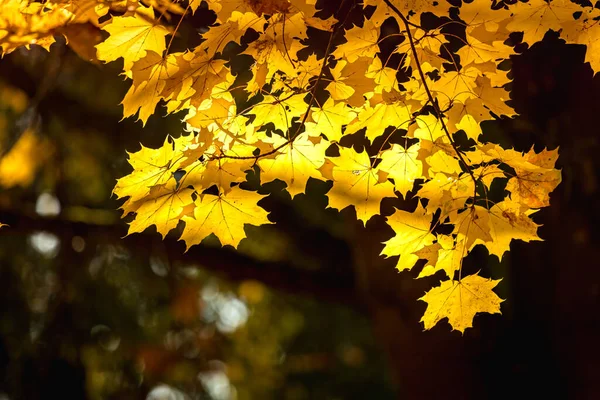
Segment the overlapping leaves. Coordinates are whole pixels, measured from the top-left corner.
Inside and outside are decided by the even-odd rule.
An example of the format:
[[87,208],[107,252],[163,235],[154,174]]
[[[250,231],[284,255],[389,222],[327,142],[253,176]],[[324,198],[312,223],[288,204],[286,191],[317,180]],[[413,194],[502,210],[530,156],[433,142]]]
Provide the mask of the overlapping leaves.
[[[101,25],[108,37],[96,47],[98,59],[108,62],[123,57],[124,75],[133,82],[123,101],[124,116],[136,115],[145,124],[162,100],[168,112],[185,111],[186,134],[168,139],[160,149],[143,149],[129,156],[134,172],[118,181],[114,194],[125,199],[124,214],[135,213],[129,232],[139,232],[152,225],[164,236],[179,225],[188,248],[214,233],[223,245],[237,246],[245,236],[244,226],[272,223],[259,202],[265,196],[243,189],[249,169],[259,173],[262,184],[278,179],[284,182],[291,197],[305,192],[308,179],[332,180],[328,206],[340,210],[351,206],[364,224],[373,217],[384,218],[396,234],[383,244],[382,255],[398,258],[398,270],[412,269],[419,259],[425,262],[419,276],[442,275],[447,279],[421,298],[429,304],[423,319],[426,330],[446,317],[454,329],[464,332],[477,312],[499,313],[501,300],[491,290],[498,283],[476,275],[462,276],[462,261],[478,244],[486,247],[490,254],[502,259],[514,238],[525,241],[540,240],[531,214],[550,203],[549,194],[560,183],[561,175],[555,168],[558,149],[522,152],[479,141],[482,121],[516,114],[508,104],[508,74],[498,66],[514,52],[505,40],[511,32],[524,31],[523,40],[530,44],[541,39],[548,29],[559,30],[565,39],[588,45],[588,59],[594,69],[600,68],[595,51],[598,10],[563,0],[532,0],[499,9],[482,0],[463,4],[456,14],[448,2],[386,0],[357,2],[328,14],[319,2],[307,0],[207,0],[180,4],[163,1],[129,1],[126,8],[97,2],[84,16],[93,24],[110,11],[112,17]],[[172,38],[177,35],[178,20],[199,12],[215,13],[215,23],[200,34],[202,42],[195,48],[179,53],[170,50]],[[64,25],[85,18],[76,1],[58,2],[35,15],[48,21],[47,29],[33,28],[26,34],[42,36],[53,30],[56,8],[69,13]],[[390,216],[379,216],[381,199],[400,196],[420,199],[415,210],[398,210]],[[8,53],[17,42],[6,28],[20,22],[0,18],[0,46]],[[371,145],[359,151],[343,139],[362,134]],[[382,42],[393,37],[400,38],[390,57],[382,56]],[[249,60],[248,74],[232,73],[232,64]],[[437,27],[422,27],[422,15],[438,17]],[[318,52],[310,46],[316,36],[330,38]],[[456,145],[459,130],[470,140],[470,148]],[[2,0],[18,10],[30,3],[24,0]],[[505,185],[502,198],[492,198],[493,185]],[[364,10],[361,22],[347,18]],[[394,24],[400,30],[389,33]]]

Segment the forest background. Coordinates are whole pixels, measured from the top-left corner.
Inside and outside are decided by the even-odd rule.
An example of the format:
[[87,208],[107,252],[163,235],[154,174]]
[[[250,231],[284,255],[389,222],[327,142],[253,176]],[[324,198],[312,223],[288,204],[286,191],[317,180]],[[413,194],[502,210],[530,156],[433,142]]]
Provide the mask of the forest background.
[[[300,201],[278,198],[271,205],[279,215],[277,227],[255,238],[243,253],[200,244],[184,253],[185,245],[169,238],[163,242],[152,232],[125,237],[126,227],[115,210],[121,205],[111,194],[115,180],[130,172],[124,152],[162,145],[166,133],[179,134],[180,117],[152,115],[144,127],[130,119],[123,120],[119,103],[127,90],[115,65],[89,65],[60,40],[50,53],[37,47],[19,50],[0,59],[1,99],[4,152],[0,167],[2,222],[10,226],[0,231],[2,303],[0,361],[1,389],[10,398],[40,398],[50,393],[75,398],[143,398],[148,392],[225,399],[235,393],[241,398],[421,398],[435,394],[450,397],[503,398],[524,387],[527,395],[590,398],[599,393],[595,377],[600,373],[599,333],[600,275],[598,268],[598,145],[596,116],[600,102],[598,78],[584,61],[585,46],[567,45],[551,32],[541,42],[511,58],[512,78],[511,100],[519,116],[490,123],[485,129],[488,136],[525,152],[533,145],[561,149],[557,167],[562,168],[563,182],[551,196],[552,206],[539,212],[541,242],[512,244],[509,256],[493,269],[496,278],[504,277],[498,293],[505,301],[502,316],[480,316],[463,337],[443,324],[426,333],[418,322],[426,304],[414,301],[433,285],[394,271],[395,261],[380,258],[380,243],[387,239],[385,230],[375,226],[364,227],[347,213],[340,213]],[[369,275],[357,274],[358,261],[370,265]]]

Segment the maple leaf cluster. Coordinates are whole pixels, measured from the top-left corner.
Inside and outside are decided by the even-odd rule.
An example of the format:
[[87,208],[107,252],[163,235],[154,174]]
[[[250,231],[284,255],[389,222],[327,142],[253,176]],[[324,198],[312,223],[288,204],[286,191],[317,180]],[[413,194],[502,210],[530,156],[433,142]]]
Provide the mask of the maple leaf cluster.
[[[128,157],[134,172],[118,180],[113,193],[124,199],[124,215],[134,214],[128,233],[141,232],[153,224],[163,237],[184,220],[181,238],[189,248],[214,233],[223,245],[237,246],[246,236],[244,226],[269,224],[268,213],[258,204],[264,196],[242,188],[249,170],[258,172],[262,184],[281,179],[292,197],[305,192],[308,179],[331,180],[327,206],[340,210],[351,206],[364,224],[379,213],[383,198],[419,198],[415,210],[397,210],[385,219],[396,235],[384,243],[382,255],[398,258],[397,270],[406,270],[425,260],[419,278],[441,272],[447,279],[421,297],[428,305],[422,321],[427,330],[446,317],[454,329],[464,332],[478,312],[499,313],[501,300],[492,290],[499,282],[476,275],[462,276],[462,260],[479,244],[501,260],[513,240],[540,240],[532,213],[549,205],[549,195],[561,181],[560,171],[555,168],[559,149],[521,152],[482,141],[481,121],[516,115],[509,103],[508,72],[499,65],[516,52],[508,36],[522,31],[524,43],[533,44],[553,29],[568,41],[588,46],[586,59],[595,71],[599,69],[599,10],[563,0],[535,0],[492,8],[491,1],[477,0],[454,7],[448,2],[385,0],[342,1],[338,10],[330,13],[316,0],[196,0],[181,3],[164,0],[136,0],[108,2],[92,0],[45,1],[44,5],[26,0],[0,0],[2,5],[19,11],[0,15],[0,45],[5,54],[22,45],[42,42],[49,45],[62,26],[89,22],[106,32],[105,40],[96,46],[97,59],[106,62],[122,59],[124,76],[132,82],[123,100],[124,117],[137,115],[144,125],[161,101],[168,113],[184,112],[185,133],[178,138],[167,138],[160,149],[143,148]],[[200,32],[200,45],[178,53],[170,49],[181,22],[194,13],[213,13],[215,23]],[[350,138],[364,136],[364,145],[357,146]],[[327,37],[320,48],[310,44]],[[245,72],[235,68],[239,64],[249,65]]]

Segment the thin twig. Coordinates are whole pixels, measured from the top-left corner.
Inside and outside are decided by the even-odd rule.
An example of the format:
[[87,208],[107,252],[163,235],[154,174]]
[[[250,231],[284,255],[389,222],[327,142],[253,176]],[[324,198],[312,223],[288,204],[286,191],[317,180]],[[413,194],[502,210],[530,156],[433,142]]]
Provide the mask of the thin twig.
[[[324,58],[319,74],[310,92],[310,99],[307,108],[299,125],[295,132],[282,144],[267,152],[253,156],[236,156],[222,155],[210,158],[211,161],[224,158],[231,159],[244,160],[251,159],[255,160],[272,155],[278,152],[286,146],[292,143],[299,134],[307,119],[311,108],[316,98],[316,90],[325,73],[328,63],[328,58],[332,51],[332,44],[335,36],[346,21],[351,12],[352,8],[347,14],[345,20],[338,22],[337,27],[333,29],[329,39],[327,47],[325,51]],[[345,1],[345,0],[340,5],[340,9]]]
[[426,82],[426,79],[419,60],[413,37],[410,31],[410,26],[411,24],[399,10],[388,0],[383,0],[400,18],[404,24],[406,29],[407,35],[416,64],[420,76],[427,95],[439,118],[444,131],[458,157],[477,186],[477,181],[469,165],[464,158],[453,140],[449,131],[442,117],[441,111],[437,102],[434,98]]

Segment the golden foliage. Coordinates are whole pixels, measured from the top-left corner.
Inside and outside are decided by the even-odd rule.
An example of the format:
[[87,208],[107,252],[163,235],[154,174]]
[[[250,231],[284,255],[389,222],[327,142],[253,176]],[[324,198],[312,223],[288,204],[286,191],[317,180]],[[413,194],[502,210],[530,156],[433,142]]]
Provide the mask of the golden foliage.
[[[152,225],[164,236],[184,221],[182,237],[188,248],[214,232],[223,245],[237,246],[245,237],[244,224],[271,224],[258,201],[265,196],[240,188],[250,170],[260,173],[261,183],[282,180],[291,196],[305,192],[308,178],[334,181],[327,195],[330,207],[340,210],[352,206],[363,223],[379,215],[383,197],[419,198],[415,211],[398,210],[386,220],[395,233],[385,244],[381,254],[398,258],[398,270],[411,269],[420,258],[426,262],[419,277],[443,271],[448,278],[421,298],[429,304],[423,320],[427,330],[446,316],[454,329],[464,332],[477,312],[499,313],[500,300],[491,290],[498,283],[475,275],[462,276],[462,260],[479,244],[501,259],[513,240],[540,240],[531,215],[538,209],[550,205],[549,193],[561,182],[561,173],[555,167],[559,149],[523,152],[480,141],[482,121],[516,113],[507,103],[509,75],[498,66],[515,51],[505,41],[512,32],[524,32],[524,41],[530,44],[540,40],[549,29],[559,31],[564,40],[587,45],[587,58],[594,70],[600,69],[598,23],[600,10],[565,0],[531,0],[492,10],[490,1],[478,0],[462,4],[457,15],[446,1],[357,0],[349,12],[371,8],[360,24],[346,23],[344,15],[329,15],[315,8],[315,0],[207,0],[208,12],[193,0],[186,9],[177,2],[136,0],[106,3],[99,0],[48,0],[43,8],[29,0],[0,0],[1,5],[13,11],[0,15],[0,45],[4,54],[35,42],[47,45],[61,26],[88,21],[107,33],[105,41],[96,46],[98,59],[107,62],[123,57],[123,74],[133,82],[123,101],[124,117],[135,115],[145,124],[162,100],[168,112],[186,111],[185,128],[191,134],[166,141],[160,149],[143,148],[129,156],[134,172],[118,181],[114,193],[124,199],[123,211],[136,214],[129,232],[139,232]],[[199,46],[182,52],[170,52],[170,43],[186,13],[215,12],[217,22],[202,34]],[[392,51],[402,61],[394,64],[380,55],[383,40],[403,37]],[[308,46],[313,28],[330,38],[322,50],[314,52]],[[363,133],[372,145],[360,151],[345,144],[349,135]],[[446,21],[437,28],[422,28],[421,15],[431,12]],[[506,197],[492,200],[488,196],[494,182],[506,183]],[[246,78],[232,72],[231,65],[251,58]],[[459,130],[476,144],[463,151],[456,142]],[[395,19],[400,32],[382,30],[384,20]],[[449,36],[464,42],[455,52],[448,47]],[[110,11],[113,16],[100,25],[97,19]],[[449,33],[452,29],[465,30],[460,36]],[[404,135],[400,141],[391,138],[398,131]]]

